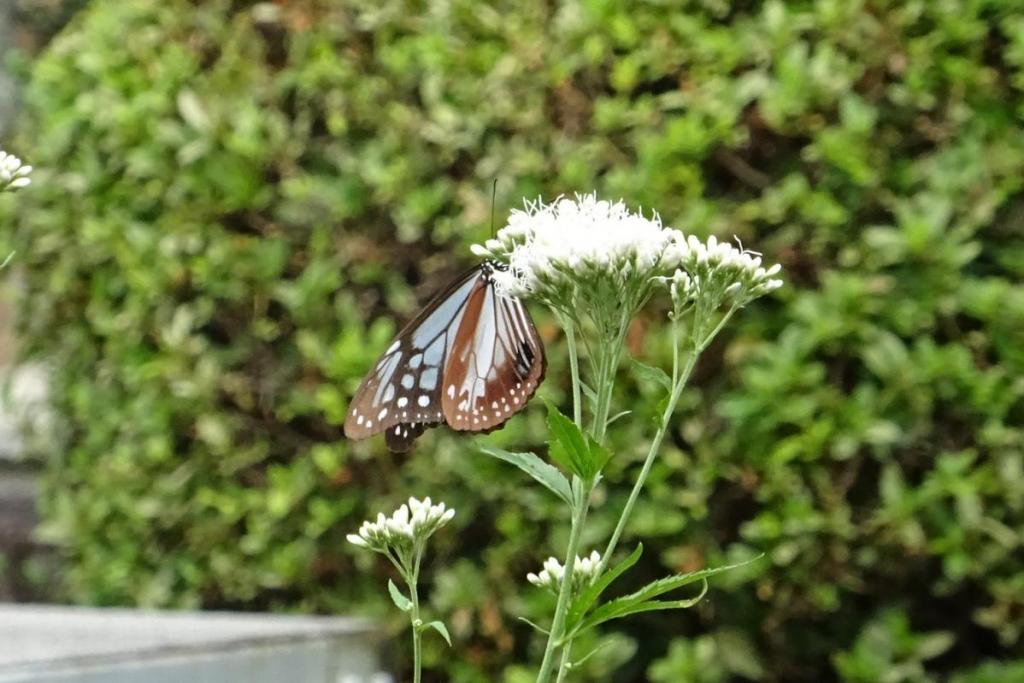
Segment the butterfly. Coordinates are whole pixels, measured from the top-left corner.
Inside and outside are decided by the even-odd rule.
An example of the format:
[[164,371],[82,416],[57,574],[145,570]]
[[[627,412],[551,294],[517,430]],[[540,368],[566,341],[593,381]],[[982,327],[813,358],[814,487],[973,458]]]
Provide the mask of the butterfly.
[[345,436],[358,440],[383,432],[387,446],[394,452],[405,452],[426,429],[443,423],[458,431],[486,432],[499,428],[528,402],[545,376],[546,362],[542,343],[525,305],[515,297],[500,295],[495,289],[493,274],[508,267],[493,261],[486,261],[460,276],[429,303],[398,335],[363,380],[350,405],[344,427]]

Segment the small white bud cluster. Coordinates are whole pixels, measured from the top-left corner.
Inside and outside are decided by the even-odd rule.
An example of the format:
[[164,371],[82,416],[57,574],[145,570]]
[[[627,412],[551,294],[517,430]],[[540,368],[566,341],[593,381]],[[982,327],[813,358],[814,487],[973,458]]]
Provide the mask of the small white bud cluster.
[[[543,569],[537,574],[531,573],[527,574],[527,580],[532,584],[539,587],[546,588],[557,594],[560,589],[565,573],[565,568],[556,558],[551,557],[543,563]],[[594,580],[601,561],[601,556],[597,551],[593,551],[589,556],[581,558],[577,555],[573,570],[573,591],[577,592],[589,586]]]
[[737,306],[741,306],[782,286],[782,280],[775,277],[782,267],[778,264],[763,268],[761,254],[736,247],[726,242],[720,242],[713,235],[704,243],[692,235],[673,243],[669,249],[672,259],[678,262],[680,266],[671,277],[659,278],[668,285],[676,314],[695,302],[702,299],[708,309],[716,309],[724,302]]
[[404,551],[427,540],[433,533],[449,523],[454,516],[455,511],[447,508],[443,502],[433,505],[429,496],[422,501],[412,497],[389,517],[380,512],[375,521],[367,521],[363,523],[357,534],[349,534],[346,540],[355,545],[386,554],[389,549]]
[[31,182],[29,175],[32,171],[32,166],[26,165],[17,157],[0,150],[0,192],[22,188],[28,186]]

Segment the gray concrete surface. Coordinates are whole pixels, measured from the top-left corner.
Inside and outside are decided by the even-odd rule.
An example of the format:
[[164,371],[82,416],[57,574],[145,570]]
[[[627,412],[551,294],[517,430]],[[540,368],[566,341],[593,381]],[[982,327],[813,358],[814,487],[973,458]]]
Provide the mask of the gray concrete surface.
[[386,683],[391,679],[378,671],[375,632],[369,622],[342,618],[216,613],[187,613],[22,605],[0,605],[0,683]]

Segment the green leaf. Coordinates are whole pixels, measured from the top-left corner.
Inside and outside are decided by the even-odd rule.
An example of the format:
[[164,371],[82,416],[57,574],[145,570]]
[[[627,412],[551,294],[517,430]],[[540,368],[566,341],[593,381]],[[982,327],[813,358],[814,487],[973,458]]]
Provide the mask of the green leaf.
[[537,624],[524,617],[519,616],[518,620],[523,622],[527,624],[540,633],[544,635],[548,635],[551,633]]
[[549,453],[552,459],[585,481],[592,481],[604,468],[611,456],[610,451],[582,432],[574,422],[560,412],[552,403],[548,403],[548,423],[550,436]]
[[533,453],[518,453],[507,451],[482,443],[479,447],[483,453],[512,464],[528,474],[551,491],[568,504],[572,505],[572,491],[568,480],[556,468],[545,462]]
[[422,630],[432,629],[438,632],[444,639],[450,648],[453,645],[448,631],[445,625],[440,621],[432,621],[422,626]]
[[609,642],[602,642],[581,658],[575,661],[570,663],[568,667],[570,671],[577,669],[587,662],[591,658],[607,646]]
[[707,592],[709,584],[705,578],[701,578],[702,587],[701,591],[697,596],[688,599],[669,601],[650,600],[644,601],[633,601],[625,597],[613,600],[603,605],[581,623],[573,633],[576,635],[608,621],[643,612],[673,609],[685,609],[691,607],[699,602]]
[[630,410],[625,410],[616,414],[608,419],[605,426],[609,426],[616,421],[621,418],[631,414],[633,412]]
[[587,384],[581,380],[580,383],[580,387],[582,392],[589,402],[591,410],[593,410],[597,403],[598,399],[597,393]]
[[672,380],[662,369],[646,364],[634,358],[630,359],[636,373],[641,380],[655,383],[660,385],[667,391],[671,391],[672,387]]
[[[701,599],[707,590],[707,579],[713,576],[751,563],[763,557],[762,555],[745,562],[666,577],[652,582],[635,592],[608,602],[600,606],[589,616],[582,620],[578,626],[571,632],[575,635],[607,621],[639,612],[659,610],[688,608]],[[672,601],[655,601],[654,599],[664,594],[698,581],[704,583],[701,594],[691,599]]]
[[397,607],[402,611],[407,613],[411,611],[412,607],[411,601],[407,598],[403,594],[390,578],[388,584],[388,590],[392,600]]
[[605,571],[597,580],[575,598],[571,604],[567,622],[571,629],[573,624],[577,623],[597,601],[602,593],[621,575],[637,563],[643,552],[643,545],[639,544],[635,550],[626,558],[614,567]]
[[587,440],[590,458],[590,463],[593,469],[592,476],[596,475],[603,471],[612,455],[611,451],[588,435]]
[[585,436],[573,421],[561,413],[553,403],[548,402],[548,425],[551,438],[549,445],[552,458],[559,462],[573,473],[585,479],[589,479],[588,472],[589,450]]

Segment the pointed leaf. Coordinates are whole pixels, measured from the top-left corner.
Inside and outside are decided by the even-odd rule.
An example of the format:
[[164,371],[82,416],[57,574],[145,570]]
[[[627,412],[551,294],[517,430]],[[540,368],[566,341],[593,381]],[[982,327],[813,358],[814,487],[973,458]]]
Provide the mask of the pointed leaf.
[[444,639],[450,648],[453,645],[448,631],[445,625],[440,621],[433,621],[423,625],[423,630],[429,629],[433,629],[439,633]]
[[479,447],[483,453],[512,464],[528,474],[551,491],[568,504],[572,505],[572,491],[568,480],[556,468],[545,462],[533,453],[517,453],[507,451],[482,443]]
[[548,635],[551,633],[537,624],[521,616],[517,619],[527,624],[540,633],[544,635]]
[[549,459],[564,471],[575,475],[576,466],[570,454],[556,441],[549,442],[548,455]]
[[568,620],[570,628],[582,618],[598,600],[601,594],[621,575],[637,563],[643,553],[643,544],[638,544],[637,548],[626,558],[614,567],[605,571],[593,584],[583,591],[574,599],[569,611]]
[[[600,606],[589,616],[583,619],[577,627],[570,632],[575,635],[603,622],[640,611],[681,608],[689,607],[702,597],[707,588],[707,579],[713,576],[751,563],[764,556],[761,555],[745,562],[666,577],[652,582],[635,592],[608,602]],[[677,601],[652,601],[656,597],[698,581],[704,583],[703,593],[695,598]],[[653,606],[640,608],[645,603]]]
[[388,584],[388,591],[395,605],[402,611],[408,613],[412,608],[412,602],[407,598],[403,594],[390,578]]
[[700,579],[702,586],[700,593],[693,598],[670,601],[653,600],[636,602],[622,598],[610,601],[596,610],[580,624],[578,628],[573,631],[574,636],[598,625],[608,621],[643,612],[676,609],[686,609],[695,605],[706,595],[709,585],[706,579]]
[[590,452],[585,436],[574,422],[560,412],[553,403],[548,402],[548,424],[550,436],[549,449],[553,459],[557,460],[564,466],[568,466],[571,472],[584,479],[589,480],[593,474],[590,470]]
[[660,385],[668,391],[672,390],[672,380],[662,369],[649,365],[635,359],[631,359],[632,365],[638,376],[641,380],[653,382]]
[[581,380],[580,383],[581,391],[588,400],[592,410],[597,403],[598,397],[596,392],[587,384]]
[[612,454],[607,448],[588,435],[587,440],[590,458],[590,464],[593,469],[593,476],[598,474],[603,471],[608,462],[611,458]]
[[609,426],[616,421],[621,418],[631,414],[633,412],[630,410],[626,410],[620,412],[613,416],[608,419],[605,426]]
[[580,667],[601,650],[608,646],[608,641],[599,644],[581,658],[569,664],[569,670],[574,670]]

